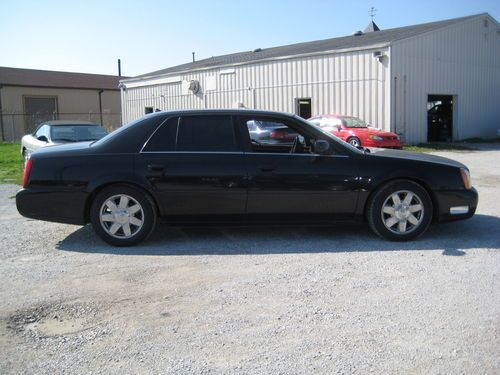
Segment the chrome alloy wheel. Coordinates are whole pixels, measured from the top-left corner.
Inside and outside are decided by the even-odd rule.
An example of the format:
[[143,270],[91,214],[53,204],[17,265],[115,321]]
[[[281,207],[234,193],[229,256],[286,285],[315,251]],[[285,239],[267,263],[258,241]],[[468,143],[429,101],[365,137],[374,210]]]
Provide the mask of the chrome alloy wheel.
[[123,194],[118,194],[107,199],[102,205],[99,212],[99,219],[102,227],[108,234],[116,238],[123,239],[127,239],[132,237],[140,231],[144,223],[144,212],[142,207],[139,202],[130,196]]
[[413,192],[406,190],[402,190],[393,193],[387,198],[383,204],[381,213],[383,222],[386,228],[396,234],[407,234],[412,232],[418,228],[421,224],[424,216],[424,206],[420,198]]
[[350,144],[355,147],[359,147],[360,145],[359,139],[358,141],[356,138],[353,138],[349,140],[349,144]]

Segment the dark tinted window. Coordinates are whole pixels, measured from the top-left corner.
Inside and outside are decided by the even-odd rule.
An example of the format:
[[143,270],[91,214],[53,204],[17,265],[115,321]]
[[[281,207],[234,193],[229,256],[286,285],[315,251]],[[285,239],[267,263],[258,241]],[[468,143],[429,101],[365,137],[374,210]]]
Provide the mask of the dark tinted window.
[[167,120],[154,134],[148,142],[143,151],[174,151],[175,149],[178,121],[178,117],[174,117]]
[[190,116],[182,117],[179,128],[177,140],[177,151],[236,151],[237,149],[235,136],[232,121],[230,116],[223,116],[215,115],[213,116]]

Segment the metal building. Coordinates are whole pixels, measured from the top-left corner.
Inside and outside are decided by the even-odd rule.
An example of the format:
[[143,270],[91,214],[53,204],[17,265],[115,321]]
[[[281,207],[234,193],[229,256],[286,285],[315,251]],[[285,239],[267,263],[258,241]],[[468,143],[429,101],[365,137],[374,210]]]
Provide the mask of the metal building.
[[210,58],[150,73],[121,81],[121,97],[124,123],[133,120],[149,112],[160,110],[243,107],[291,112],[306,118],[320,114],[333,113],[357,116],[376,127],[397,132],[408,143],[460,140],[475,137],[496,138],[500,123],[500,24],[487,13],[478,15],[381,31],[373,22],[362,32],[349,36],[238,53]]

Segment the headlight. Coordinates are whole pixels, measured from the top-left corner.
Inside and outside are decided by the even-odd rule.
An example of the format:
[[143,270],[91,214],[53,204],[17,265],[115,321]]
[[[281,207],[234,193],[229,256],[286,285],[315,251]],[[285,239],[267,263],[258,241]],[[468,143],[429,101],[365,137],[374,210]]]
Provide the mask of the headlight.
[[469,170],[462,168],[460,170],[463,183],[465,188],[467,189],[471,189],[472,185],[471,183],[471,179]]
[[374,140],[378,141],[382,141],[383,139],[382,137],[375,135],[369,135],[368,138]]

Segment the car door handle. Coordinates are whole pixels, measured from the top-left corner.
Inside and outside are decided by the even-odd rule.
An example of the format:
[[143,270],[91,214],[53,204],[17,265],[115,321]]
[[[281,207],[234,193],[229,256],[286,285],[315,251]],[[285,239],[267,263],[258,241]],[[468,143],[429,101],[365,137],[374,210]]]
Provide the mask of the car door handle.
[[259,167],[257,168],[259,172],[266,173],[270,173],[274,172],[275,168],[271,166],[262,166],[264,167]]
[[148,171],[153,172],[160,172],[164,170],[166,166],[154,164],[151,164],[147,166]]

